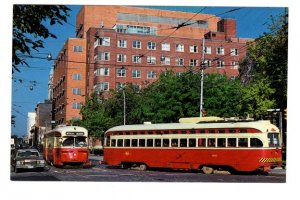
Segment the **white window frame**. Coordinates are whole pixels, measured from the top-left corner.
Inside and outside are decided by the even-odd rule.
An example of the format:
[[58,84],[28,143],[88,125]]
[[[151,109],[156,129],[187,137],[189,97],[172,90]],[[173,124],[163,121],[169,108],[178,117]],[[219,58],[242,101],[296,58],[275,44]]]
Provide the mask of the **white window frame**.
[[137,69],[133,69],[132,72],[132,77],[135,78],[141,78],[141,70]]
[[126,77],[126,69],[124,68],[117,68],[117,77]]
[[162,43],[161,46],[161,50],[164,51],[170,51],[170,43]]
[[170,65],[170,57],[163,57],[162,61],[161,59],[161,64],[164,65]]
[[132,48],[137,49],[141,49],[141,41],[137,40],[136,40],[132,42]]
[[156,77],[156,72],[151,70],[152,71],[147,71],[147,79],[155,79]]
[[147,64],[156,64],[156,57],[152,56],[147,56]]
[[98,60],[103,61],[109,61],[110,59],[110,52],[99,52],[98,55]]
[[76,46],[73,46],[73,52],[83,52],[83,50],[82,46],[78,45],[74,45]]
[[142,59],[140,55],[133,55],[132,58],[132,62],[135,63],[141,63],[141,59]]
[[238,56],[238,49],[236,48],[231,48],[231,52],[230,55],[233,56]]
[[225,54],[225,50],[224,47],[217,47],[216,50],[216,54],[219,55],[224,55]]
[[239,69],[239,62],[235,61],[232,61],[231,64],[231,69]]
[[189,61],[190,66],[198,66],[198,60],[196,59],[190,59],[190,63]]
[[109,82],[101,82],[97,83],[94,87],[96,91],[109,91]]
[[189,48],[190,53],[198,53],[198,46],[196,45],[190,45]]
[[177,63],[175,63],[176,65],[177,66],[184,66],[184,59],[182,58],[176,58],[175,62]]
[[212,53],[211,48],[210,46],[205,46],[204,49],[205,54],[211,54]]
[[110,46],[110,37],[99,37],[95,42],[94,44],[94,48],[96,48],[98,46]]
[[117,46],[119,48],[127,48],[127,40],[121,39],[119,41],[118,39]]
[[178,52],[184,52],[184,44],[175,44],[175,51]]
[[75,95],[81,95],[82,94],[81,89],[82,88],[72,88],[72,94]]
[[205,59],[204,61],[205,67],[212,67],[212,61],[208,59]]
[[97,68],[94,72],[95,76],[109,76],[109,68],[107,67],[99,67],[101,68]]
[[217,63],[216,66],[218,68],[224,68],[225,64],[226,63],[222,60],[217,60],[216,63]]
[[78,73],[74,73],[72,76],[72,80],[82,80],[82,75]]
[[81,109],[81,105],[82,107],[81,103],[77,102],[72,102],[72,109]]
[[150,50],[156,50],[156,42],[150,41],[147,43],[147,49]]
[[117,54],[117,62],[126,62],[126,55],[124,54]]

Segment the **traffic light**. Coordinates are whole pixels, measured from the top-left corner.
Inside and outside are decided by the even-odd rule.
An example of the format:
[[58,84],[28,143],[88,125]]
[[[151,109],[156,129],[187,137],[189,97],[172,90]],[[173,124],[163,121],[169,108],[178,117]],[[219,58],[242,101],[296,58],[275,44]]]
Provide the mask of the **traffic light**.
[[284,119],[287,120],[287,109],[288,108],[284,109]]

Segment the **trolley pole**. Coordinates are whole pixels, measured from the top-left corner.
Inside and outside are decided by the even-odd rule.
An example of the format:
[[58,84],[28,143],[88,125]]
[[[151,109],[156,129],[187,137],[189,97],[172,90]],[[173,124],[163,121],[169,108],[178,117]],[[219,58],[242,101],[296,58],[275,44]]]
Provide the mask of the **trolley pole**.
[[200,88],[201,86],[200,91],[200,119],[203,115],[202,113],[203,109],[203,90],[204,74],[204,63],[205,65],[204,61],[205,45],[205,38],[203,38],[202,43],[202,58],[200,68],[201,66],[201,79]]

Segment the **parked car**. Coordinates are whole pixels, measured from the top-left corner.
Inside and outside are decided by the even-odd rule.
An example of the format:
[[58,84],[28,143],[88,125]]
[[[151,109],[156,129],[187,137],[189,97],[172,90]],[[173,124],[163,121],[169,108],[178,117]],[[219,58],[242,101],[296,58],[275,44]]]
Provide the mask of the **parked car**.
[[33,169],[40,170],[40,171],[44,170],[46,164],[45,161],[38,151],[39,150],[33,149],[17,149],[19,150],[15,150],[12,154],[11,160],[11,164],[13,168],[14,172],[16,172],[16,173],[21,169]]

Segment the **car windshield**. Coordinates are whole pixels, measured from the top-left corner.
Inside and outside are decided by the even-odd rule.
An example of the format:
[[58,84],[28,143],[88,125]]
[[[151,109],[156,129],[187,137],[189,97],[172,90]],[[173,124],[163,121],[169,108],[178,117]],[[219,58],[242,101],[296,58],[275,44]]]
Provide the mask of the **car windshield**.
[[23,152],[18,152],[17,157],[39,157],[39,153],[34,151],[21,151]]

